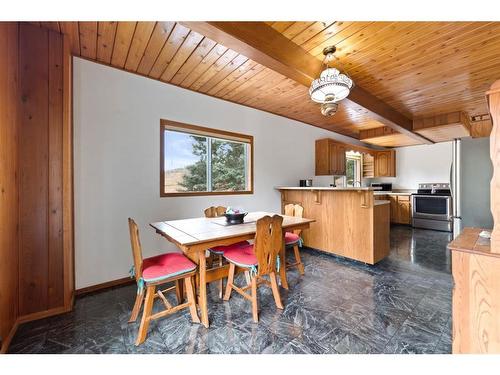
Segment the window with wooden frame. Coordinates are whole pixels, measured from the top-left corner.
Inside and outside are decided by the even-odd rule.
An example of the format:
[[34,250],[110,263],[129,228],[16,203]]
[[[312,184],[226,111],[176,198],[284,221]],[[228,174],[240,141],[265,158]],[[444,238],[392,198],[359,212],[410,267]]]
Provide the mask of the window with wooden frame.
[[348,187],[355,187],[356,185],[361,186],[362,168],[362,154],[358,152],[352,151],[348,151],[346,154],[346,183]]
[[253,136],[186,124],[161,119],[160,124],[160,193],[161,197],[178,196],[209,195],[240,194],[253,194]]

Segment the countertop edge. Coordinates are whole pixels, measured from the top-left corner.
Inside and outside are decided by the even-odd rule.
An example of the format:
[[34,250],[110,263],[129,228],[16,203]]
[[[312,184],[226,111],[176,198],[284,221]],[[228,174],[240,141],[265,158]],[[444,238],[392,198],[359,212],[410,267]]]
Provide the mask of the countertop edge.
[[452,241],[447,245],[448,249],[452,251],[468,253],[478,255],[494,257],[500,257],[500,253],[491,252],[490,247],[490,240],[480,237],[479,234],[482,230],[486,230],[491,231],[491,229],[478,228],[474,227],[465,227],[459,236]]

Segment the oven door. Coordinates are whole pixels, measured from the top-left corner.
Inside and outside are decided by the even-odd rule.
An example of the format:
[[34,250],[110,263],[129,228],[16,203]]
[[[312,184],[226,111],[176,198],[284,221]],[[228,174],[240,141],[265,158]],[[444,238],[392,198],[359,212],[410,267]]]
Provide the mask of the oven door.
[[412,195],[412,209],[413,217],[417,218],[439,220],[451,220],[452,216],[452,203],[451,196],[443,196],[421,195]]

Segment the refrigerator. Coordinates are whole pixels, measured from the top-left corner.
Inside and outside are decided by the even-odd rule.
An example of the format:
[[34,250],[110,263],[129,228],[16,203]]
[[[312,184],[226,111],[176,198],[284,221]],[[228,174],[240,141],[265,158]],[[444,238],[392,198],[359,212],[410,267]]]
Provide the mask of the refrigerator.
[[468,138],[459,139],[452,141],[452,161],[450,171],[450,185],[452,197],[452,207],[453,237],[456,238],[460,233],[464,227],[478,227],[488,229],[492,228],[493,224],[493,220],[490,209],[490,186],[493,170],[489,154],[489,138]]

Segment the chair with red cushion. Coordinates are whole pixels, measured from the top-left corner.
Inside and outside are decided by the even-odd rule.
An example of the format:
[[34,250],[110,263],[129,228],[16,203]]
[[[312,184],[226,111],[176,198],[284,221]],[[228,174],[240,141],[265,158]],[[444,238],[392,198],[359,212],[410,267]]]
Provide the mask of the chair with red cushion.
[[[296,230],[293,232],[285,232],[285,244],[287,249],[293,248],[295,257],[295,262],[291,263],[286,263],[287,268],[293,267],[297,267],[301,275],[304,275],[304,266],[301,259],[300,252],[299,248],[302,247],[302,240],[300,236],[301,230]],[[287,204],[284,208],[284,213],[288,216],[303,217],[303,207],[298,204]]]
[[[283,217],[278,215],[265,216],[258,220],[256,224],[257,228],[254,243],[238,248],[226,250],[224,254],[225,259],[230,263],[229,275],[224,298],[225,301],[229,300],[232,290],[236,291],[252,303],[252,314],[254,322],[258,323],[258,313],[257,286],[263,283],[271,287],[277,308],[283,309],[278,289],[276,274],[279,260],[278,255],[283,246],[283,242],[282,227]],[[240,288],[234,284],[234,277],[236,266],[246,269],[251,272],[251,284]],[[247,294],[245,291],[251,288],[251,294]],[[269,280],[265,279],[264,276],[268,276]]]
[[[237,248],[248,245],[250,243],[247,241],[242,241],[237,243],[225,246],[216,246],[209,249],[211,256],[217,257],[218,262],[218,266],[223,266],[223,258],[224,252],[230,249]],[[224,215],[226,211],[226,207],[220,206],[212,206],[204,210],[205,217],[209,218],[220,217]],[[224,289],[222,278],[219,282],[219,298],[222,298]],[[250,277],[248,271],[245,274],[249,285],[250,283]]]
[[[129,322],[135,322],[144,300],[143,313],[137,338],[136,345],[143,343],[146,337],[150,321],[168,315],[184,308],[189,308],[193,322],[200,323],[196,308],[196,303],[192,281],[195,274],[197,266],[181,253],[167,253],[143,259],[137,224],[129,217],[129,227],[134,263],[134,273],[138,288],[136,299]],[[173,307],[163,294],[174,289],[176,290],[178,305]],[[151,313],[155,298],[160,298],[165,306],[164,310],[154,314]],[[175,286],[162,290],[155,287],[170,282],[175,282]],[[188,302],[183,303],[183,280]]]

